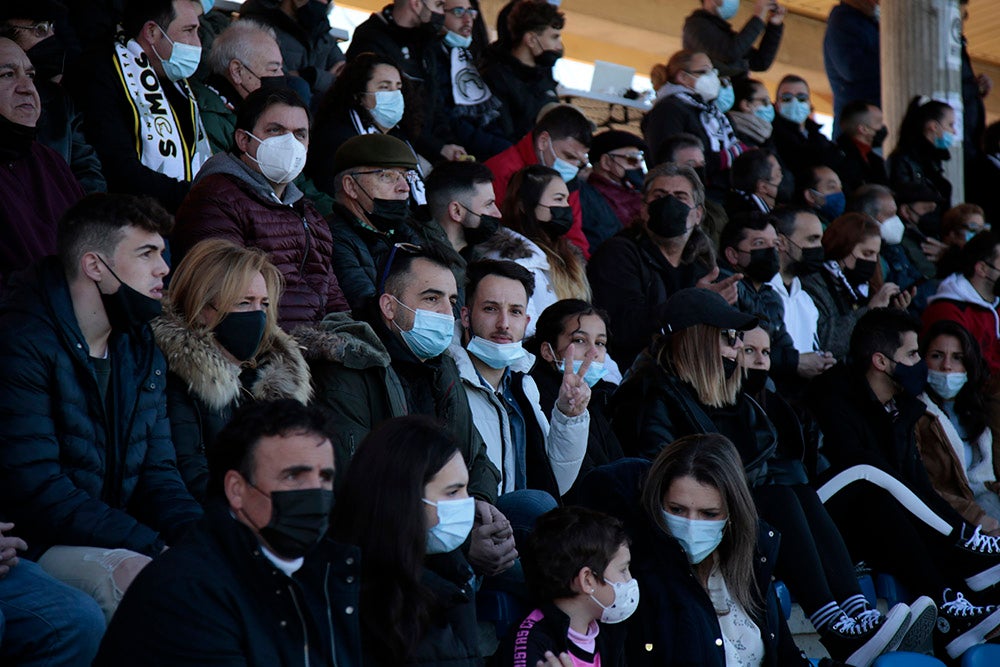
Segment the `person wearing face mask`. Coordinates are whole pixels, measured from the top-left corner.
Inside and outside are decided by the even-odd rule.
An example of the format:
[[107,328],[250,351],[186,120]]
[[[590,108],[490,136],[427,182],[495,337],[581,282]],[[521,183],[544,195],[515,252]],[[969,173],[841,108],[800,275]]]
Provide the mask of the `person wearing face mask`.
[[[0,421],[4,447],[0,449],[0,506],[31,549],[25,554],[58,580],[70,580],[93,597],[109,619],[135,576],[169,544],[175,544],[202,512],[185,487],[176,467],[165,393],[167,367],[147,325],[160,313],[164,280],[170,270],[162,256],[173,219],[155,200],[127,195],[94,194],[80,201],[61,218],[57,255],[41,260],[9,282],[0,315],[0,353],[11,376],[25,379],[0,388],[0,410],[13,417]],[[77,397],[73,400],[52,400],[53,396]]]
[[639,353],[649,346],[651,337],[660,331],[659,308],[672,294],[684,288],[698,286],[718,291],[730,303],[736,303],[739,274],[720,280],[715,251],[712,243],[701,227],[705,212],[705,189],[692,167],[669,163],[655,168],[647,175],[643,191],[645,204],[640,214],[640,224],[606,241],[588,264],[588,276],[594,291],[594,304],[608,312],[614,337],[609,344],[610,352],[625,365],[630,365]]
[[719,75],[711,59],[703,52],[683,50],[672,55],[667,64],[668,82],[657,93],[658,100],[651,111],[643,117],[641,125],[645,140],[652,154],[659,157],[663,142],[670,136],[685,132],[700,138],[705,148],[705,187],[724,187],[727,179],[725,174],[746,147],[737,137],[728,119],[715,104],[721,88]]
[[503,102],[499,124],[504,135],[511,138],[523,136],[531,131],[539,114],[547,103],[558,102],[553,66],[563,56],[564,48],[561,36],[567,18],[556,5],[540,0],[520,0],[514,3],[507,16],[509,39],[491,44],[485,50],[481,67],[483,80],[496,97]]
[[[641,585],[641,603],[627,623],[625,654],[630,667],[682,664],[722,667],[741,664],[805,667],[809,662],[795,645],[778,602],[772,578],[779,545],[778,533],[758,518],[736,447],[725,437],[714,433],[684,437],[667,444],[653,462],[629,459],[596,469],[585,481],[587,506],[616,515],[632,537],[630,572]],[[845,664],[825,657],[819,664],[823,667]]]
[[928,385],[928,366],[920,355],[917,332],[920,323],[903,311],[889,308],[870,309],[855,325],[850,342],[850,361],[817,378],[812,384],[807,402],[824,435],[824,442],[836,445],[822,448],[831,466],[819,481],[819,494],[855,558],[863,558],[872,568],[892,574],[911,595],[926,595],[939,602],[939,618],[934,633],[935,650],[955,660],[972,646],[981,643],[1000,623],[1000,609],[994,605],[998,596],[995,586],[1000,579],[1000,538],[986,534],[983,527],[966,521],[934,487],[917,450],[918,422],[927,415],[927,405],[918,398]]
[[460,548],[473,529],[476,518],[475,501],[469,491],[469,474],[458,443],[450,432],[431,419],[413,416],[386,421],[360,445],[344,485],[338,489],[338,503],[332,519],[331,534],[339,541],[358,545],[364,556],[361,560],[360,643],[365,666],[388,667],[447,664],[457,667],[475,667],[481,664],[475,611],[476,589],[473,571]]
[[260,89],[249,95],[238,109],[233,152],[218,154],[209,160],[178,212],[173,249],[180,258],[199,241],[208,238],[222,238],[243,246],[254,246],[267,252],[284,277],[285,290],[278,305],[278,324],[288,331],[297,324],[316,323],[327,313],[348,310],[348,304],[331,264],[335,252],[330,229],[313,205],[293,183],[304,167],[309,138],[310,118],[304,102],[289,88],[272,90]]
[[879,274],[879,254],[882,243],[880,225],[868,216],[860,213],[847,213],[833,221],[823,234],[822,243],[826,259],[821,270],[802,279],[802,287],[813,300],[818,310],[817,331],[820,348],[829,352],[840,363],[846,359],[851,332],[857,321],[871,308],[891,307],[904,309],[910,305],[912,291],[902,291],[896,283],[884,282]]
[[929,477],[934,487],[969,524],[982,526],[983,533],[1000,535],[1000,487],[994,462],[994,437],[989,422],[991,417],[983,387],[988,378],[986,367],[977,342],[960,324],[947,320],[940,320],[929,327],[921,338],[921,354],[928,366],[928,387],[919,397],[927,407],[927,413],[917,423],[916,443]]
[[773,151],[773,142],[771,138],[775,113],[768,91],[763,82],[753,79],[738,79],[733,82],[734,94],[734,107],[726,113],[738,138],[745,144]]
[[728,219],[769,213],[777,204],[777,197],[784,179],[780,162],[775,155],[762,149],[746,151],[736,159],[730,172],[731,184],[725,199],[725,208]]
[[233,656],[252,664],[361,664],[359,601],[366,582],[359,548],[326,536],[334,500],[333,486],[336,464],[325,415],[318,409],[289,399],[254,403],[236,412],[209,452],[209,498],[204,519],[191,529],[188,540],[158,558],[124,599],[121,613],[115,614],[94,665],[109,667],[127,664],[140,655],[156,655],[156,661],[165,667],[216,662],[220,656]]
[[72,99],[60,84],[65,69],[67,50],[62,37],[64,11],[53,2],[36,2],[29,0],[15,0],[0,7],[0,37],[10,38],[25,52],[35,69],[34,85],[39,95],[41,112],[36,127],[38,141],[61,155],[86,193],[106,192],[107,186],[97,154],[83,134],[83,118]]
[[543,310],[556,301],[566,298],[590,299],[591,292],[585,269],[585,262],[579,250],[567,240],[566,234],[572,225],[573,218],[566,184],[557,171],[540,165],[531,165],[513,175],[502,209],[504,225],[498,234],[480,247],[484,258],[512,260],[531,271],[535,282],[534,292],[527,304],[528,322],[526,336],[534,334],[534,322]]
[[552,510],[539,518],[525,548],[524,565],[529,588],[542,603],[522,620],[515,635],[502,642],[499,665],[565,664],[622,667],[625,630],[623,623],[635,613],[640,600],[640,583],[628,572],[631,558],[628,538],[621,522],[607,515],[581,507],[567,507]]
[[306,98],[323,96],[332,86],[345,66],[345,57],[330,30],[329,15],[334,3],[329,0],[247,0],[240,9],[240,18],[250,18],[272,28],[279,46],[285,73],[302,81],[303,86],[295,88]]
[[965,244],[960,254],[959,270],[942,281],[936,294],[929,298],[929,303],[922,315],[924,330],[940,320],[951,320],[963,326],[975,339],[992,376],[1000,372],[1000,318],[997,314],[997,307],[1000,302],[1000,270],[992,268],[1000,265],[1000,239],[991,231],[985,231],[978,234]]
[[889,181],[884,159],[881,154],[881,148],[888,135],[888,130],[881,110],[877,105],[862,101],[849,102],[843,109],[839,119],[840,135],[834,140],[844,155],[844,161],[839,169],[844,191],[852,193],[865,184],[888,185]]
[[[498,507],[516,525],[530,527],[539,513],[532,508],[531,517],[525,516],[517,496],[526,489],[544,492],[549,496],[544,501],[562,497],[576,481],[587,447],[589,416],[590,385],[584,379],[594,356],[587,357],[578,370],[564,370],[555,406],[545,413],[540,405],[539,390],[529,372],[536,358],[524,349],[522,342],[528,325],[527,304],[535,287],[532,275],[527,269],[509,261],[483,260],[469,265],[467,276],[467,304],[462,310],[463,342],[453,342],[448,351],[458,368],[476,427],[484,441],[491,461],[501,473]],[[572,356],[572,350],[563,350],[563,354]]]
[[580,183],[581,206],[583,213],[583,228],[591,248],[596,250],[602,242],[632,224],[637,218],[642,207],[642,188],[646,172],[645,154],[648,148],[641,138],[629,132],[614,130],[607,130],[594,135],[589,152],[592,169],[586,181]]
[[950,147],[962,138],[956,127],[956,115],[954,109],[947,103],[919,96],[913,98],[908,106],[899,130],[897,143],[887,161],[891,187],[896,191],[905,186],[920,185],[934,192],[935,198],[946,209],[952,206],[952,185],[944,173],[943,162],[950,159]]
[[812,110],[810,89],[806,80],[799,76],[791,74],[785,76],[778,85],[774,104],[776,115],[772,124],[774,144],[781,161],[794,176],[796,189],[801,189],[810,167],[817,164],[825,165],[838,172],[844,159],[839,148],[820,131],[821,126],[811,118]]
[[[735,31],[729,21],[735,16],[740,4],[739,0],[701,0],[701,7],[686,18],[683,28],[682,47],[687,50],[704,52],[718,68],[720,75],[736,80],[746,78],[751,71],[760,72],[768,70],[774,61],[780,46],[787,8],[772,0],[754,0],[751,17],[739,32]],[[759,46],[754,45],[760,37]]]
[[920,234],[914,241],[906,238],[912,233],[900,216],[900,209],[896,203],[896,195],[886,186],[866,183],[853,193],[847,207],[847,211],[861,213],[870,217],[878,223],[882,240],[880,255],[880,267],[886,280],[906,289],[917,286],[920,310],[925,307],[927,298],[937,286],[937,282],[928,280],[934,273],[923,274],[911,257],[914,251],[920,255],[920,261],[927,262],[921,253],[921,247],[937,251],[938,242]]
[[567,365],[558,352],[569,350],[573,357],[571,367],[572,372],[580,372],[590,351],[596,354],[584,372],[584,380],[591,389],[591,397],[588,407],[590,418],[588,442],[585,455],[576,481],[565,497],[567,503],[576,502],[581,481],[592,468],[618,460],[624,456],[622,447],[610,426],[606,409],[616,385],[608,380],[606,364],[610,359],[607,353],[609,320],[608,315],[588,302],[576,299],[564,299],[543,310],[536,325],[534,336],[526,341],[525,346],[537,359],[530,372],[538,388],[540,406],[545,414],[555,409],[566,372]]
[[84,118],[84,132],[97,152],[110,191],[154,196],[171,212],[176,211],[200,169],[211,156],[212,151],[194,94],[188,83],[201,61],[202,52],[198,34],[198,19],[202,9],[200,0],[126,0],[120,30],[112,44],[99,50],[80,64],[77,76],[66,81]]
[[537,124],[514,145],[484,163],[494,174],[494,189],[498,205],[503,207],[513,175],[529,165],[539,165],[555,169],[569,189],[568,205],[572,208],[572,223],[565,235],[570,242],[581,250],[587,259],[590,254],[589,243],[582,227],[582,214],[577,176],[580,170],[588,164],[588,151],[592,142],[593,125],[580,110],[570,104],[557,104],[542,112]]
[[961,270],[960,263],[961,251],[965,244],[986,228],[984,209],[977,204],[967,203],[960,203],[948,210],[942,215],[941,230],[941,241],[947,246],[937,263],[937,276],[948,276]]
[[163,314],[151,323],[156,341],[168,361],[167,396],[172,438],[181,475],[193,496],[201,502],[205,501],[208,476],[207,452],[211,450],[217,437],[238,406],[247,402],[293,398],[305,404],[311,396],[308,367],[296,342],[277,327],[277,311],[281,290],[281,274],[260,249],[241,247],[223,239],[209,239],[196,244],[179,265],[171,282]]
[[817,213],[825,227],[831,221],[844,213],[846,206],[846,196],[842,186],[840,178],[836,171],[825,165],[810,166],[801,176],[797,184],[800,189],[798,194],[803,204]]

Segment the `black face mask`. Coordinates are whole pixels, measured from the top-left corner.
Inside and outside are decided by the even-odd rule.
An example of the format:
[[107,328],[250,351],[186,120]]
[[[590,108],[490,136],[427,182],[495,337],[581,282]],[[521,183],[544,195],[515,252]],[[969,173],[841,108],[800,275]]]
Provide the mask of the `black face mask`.
[[425,31],[435,37],[440,35],[445,30],[445,17],[444,13],[438,13],[432,11],[429,20],[421,26]]
[[893,362],[895,363],[890,376],[903,390],[913,396],[919,396],[925,389],[927,385],[928,372],[928,368],[925,361],[922,359],[909,367],[900,362]]
[[572,226],[573,222],[573,212],[571,207],[567,206],[548,206],[551,216],[551,220],[541,223],[546,232],[553,238],[558,238],[566,234]]
[[29,49],[26,54],[36,70],[36,75],[39,79],[48,80],[55,78],[63,73],[65,61],[65,48],[57,35],[51,35]]
[[266,326],[266,312],[262,311],[236,312],[229,313],[214,327],[213,332],[218,343],[240,362],[246,361],[254,357],[262,341]]
[[283,75],[277,75],[275,76],[271,76],[259,77],[260,89],[270,91],[287,89],[289,86],[287,77]]
[[471,246],[477,245],[491,239],[496,233],[500,226],[501,220],[497,217],[485,214],[479,214],[480,224],[475,228],[463,227],[463,235],[467,243]]
[[627,187],[631,187],[638,191],[641,191],[644,184],[645,175],[642,169],[638,168],[636,169],[626,169],[622,179],[622,184]]
[[119,289],[111,294],[105,294],[98,289],[111,329],[123,333],[137,334],[153,319],[162,313],[162,304],[159,300],[152,298],[137,291],[121,280],[102,258],[101,261],[112,275],[120,284]]
[[538,67],[547,68],[553,67],[558,60],[563,57],[563,50],[544,50],[542,53],[535,57],[535,62]]
[[367,217],[376,228],[384,232],[390,232],[401,226],[409,216],[409,207],[408,200],[392,200],[373,198],[372,212],[368,212]]
[[[295,559],[303,556],[323,538],[328,528],[330,511],[333,505],[333,491],[321,488],[281,491],[272,491],[269,496],[272,504],[271,517],[267,525],[258,529],[260,535],[279,556],[288,559]],[[267,495],[253,484],[249,485],[263,495]]]
[[940,237],[942,229],[942,222],[940,210],[936,209],[919,217],[917,224],[918,229],[925,235],[936,238]]
[[877,131],[873,136],[871,144],[873,148],[880,148],[883,144],[888,135],[888,128],[884,126]]
[[850,284],[856,288],[869,282],[875,273],[877,265],[877,261],[855,258],[855,267],[852,269],[848,268],[844,268],[843,272]]
[[731,379],[739,367],[739,365],[735,359],[723,357],[722,360],[724,373],[727,380]]
[[797,276],[802,277],[816,273],[821,269],[824,261],[825,253],[823,248],[820,246],[811,248],[800,248],[800,259],[796,260],[792,267],[792,272]]
[[760,283],[765,283],[771,280],[778,271],[780,267],[780,263],[777,248],[758,248],[749,251],[750,258],[748,266],[738,269],[753,281]]
[[707,186],[707,175],[705,167],[701,166],[702,167],[692,167],[698,177],[703,186]]
[[329,6],[316,0],[309,0],[304,6],[296,10],[296,17],[299,24],[308,34],[319,33],[320,31],[327,32],[329,28],[328,14]]
[[768,371],[760,368],[748,368],[742,384],[743,390],[747,393],[753,395],[759,395],[764,389],[769,375]]
[[672,195],[667,195],[647,204],[648,216],[647,229],[657,236],[667,239],[679,237],[686,233],[688,229],[688,218],[691,208]]
[[37,135],[37,128],[15,123],[0,114],[0,157],[5,161],[11,161],[25,157],[30,152],[31,146]]

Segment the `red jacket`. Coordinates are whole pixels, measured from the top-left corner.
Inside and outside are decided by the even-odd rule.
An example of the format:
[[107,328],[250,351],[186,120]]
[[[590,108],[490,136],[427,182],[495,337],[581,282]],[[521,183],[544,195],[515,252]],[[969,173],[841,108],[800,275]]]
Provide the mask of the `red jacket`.
[[922,314],[923,336],[934,322],[941,320],[949,320],[957,322],[966,328],[979,345],[991,375],[997,375],[1000,370],[1000,318],[995,308],[977,293],[966,278],[960,274],[954,274],[944,280]]
[[258,182],[245,170],[241,172],[240,162],[228,154],[220,154],[210,159],[178,211],[173,239],[175,251],[180,257],[197,242],[207,238],[225,238],[238,244],[264,249],[285,278],[285,288],[279,304],[279,325],[288,331],[297,325],[319,322],[327,312],[348,311],[349,307],[332,268],[332,235],[326,222],[311,203],[301,195],[291,203],[280,203],[263,192],[263,184]]
[[[494,190],[498,207],[502,207],[510,179],[518,171],[527,166],[540,163],[534,148],[533,136],[530,132],[517,143],[484,163],[494,174]],[[586,259],[590,258],[590,248],[582,227],[582,213],[578,189],[575,180],[570,185],[569,204],[573,210],[573,223],[566,235],[567,239],[580,248]]]

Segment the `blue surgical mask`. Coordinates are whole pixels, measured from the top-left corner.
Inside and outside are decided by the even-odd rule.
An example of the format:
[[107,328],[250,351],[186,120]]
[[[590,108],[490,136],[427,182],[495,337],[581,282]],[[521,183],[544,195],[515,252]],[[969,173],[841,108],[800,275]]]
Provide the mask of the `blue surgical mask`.
[[393,322],[404,341],[410,349],[418,358],[429,359],[441,355],[448,347],[454,337],[454,316],[427,310],[410,308],[393,296],[392,298],[402,307],[414,313],[414,320],[412,328],[408,331],[400,329],[394,319]]
[[939,397],[945,400],[951,400],[955,398],[967,382],[968,378],[966,372],[944,372],[929,370],[927,380],[930,387]]
[[159,56],[154,47],[154,52],[161,62],[166,76],[172,81],[178,81],[189,77],[194,74],[198,67],[201,59],[202,50],[200,46],[195,46],[173,41],[162,27],[157,26],[163,35],[173,46],[170,58],[166,60]]
[[[584,380],[591,388],[608,373],[604,363],[596,360],[591,362],[587,371],[584,375]],[[574,360],[573,365],[573,369],[574,373],[578,373],[582,365],[583,360]],[[559,360],[555,363],[560,373],[565,372],[565,361]]]
[[722,5],[719,7],[718,12],[719,17],[727,21],[733,17],[736,14],[739,7],[739,0],[724,0]]
[[473,526],[475,514],[475,500],[471,497],[455,500],[442,500],[435,503],[426,499],[422,499],[424,503],[437,507],[438,523],[427,531],[426,554],[433,554],[447,553],[458,549],[466,540]]
[[724,528],[728,520],[694,520],[674,515],[664,510],[663,515],[671,534],[681,545],[686,553],[691,564],[697,564],[701,562],[714,551],[722,541]]
[[943,136],[935,138],[934,144],[937,149],[949,150],[953,145],[957,138],[956,134],[945,130]]
[[809,103],[794,99],[788,102],[782,102],[779,112],[782,117],[800,126],[809,116],[811,112],[811,108]]
[[829,193],[824,195],[813,189],[813,193],[820,194],[824,197],[824,202],[820,209],[821,213],[823,213],[827,220],[831,221],[841,216],[845,210],[846,204],[846,198],[844,192],[839,192]]
[[769,123],[773,123],[775,116],[775,110],[773,104],[768,104],[759,107],[753,111],[755,116]]
[[526,356],[527,352],[523,349],[521,341],[503,344],[498,343],[473,335],[466,349],[471,354],[478,358],[491,368],[498,370],[506,368]]
[[201,0],[202,5],[204,14],[208,14],[215,6],[215,0]]
[[448,30],[445,35],[443,41],[448,47],[467,48],[472,44],[472,36],[470,35],[466,37],[452,31]]
[[376,101],[374,108],[369,110],[375,122],[383,128],[390,129],[396,126],[403,117],[405,109],[405,101],[401,90],[395,90],[391,91],[378,91],[373,93]]
[[559,173],[564,182],[568,183],[574,179],[579,171],[579,167],[568,162],[562,159],[556,155],[554,149],[550,143],[549,151],[551,152],[554,162],[551,168]]
[[725,113],[729,111],[733,106],[735,102],[735,95],[733,86],[731,84],[727,86],[722,86],[715,100],[715,104],[720,112]]
[[976,235],[978,233],[971,230],[965,230],[964,234],[966,243],[967,242],[971,241]]

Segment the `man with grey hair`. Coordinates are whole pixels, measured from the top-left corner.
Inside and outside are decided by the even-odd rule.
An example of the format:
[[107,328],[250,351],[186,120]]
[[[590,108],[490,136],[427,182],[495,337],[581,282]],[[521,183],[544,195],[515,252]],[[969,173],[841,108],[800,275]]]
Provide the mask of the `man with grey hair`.
[[692,168],[667,162],[655,168],[646,177],[643,190],[643,206],[640,212],[640,224],[604,242],[588,264],[588,276],[594,295],[594,304],[608,311],[615,336],[609,346],[611,354],[626,366],[649,344],[651,336],[659,330],[659,310],[668,297],[684,287],[702,287],[719,292],[730,303],[736,303],[737,284],[743,276],[738,274],[716,283],[719,273],[714,249],[710,240],[700,228],[704,215],[705,194],[703,185]]
[[253,20],[242,19],[233,23],[215,39],[208,57],[209,74],[204,83],[192,83],[212,149],[215,153],[231,151],[233,147],[237,107],[250,93],[262,87],[284,85],[283,61],[273,28]]

